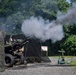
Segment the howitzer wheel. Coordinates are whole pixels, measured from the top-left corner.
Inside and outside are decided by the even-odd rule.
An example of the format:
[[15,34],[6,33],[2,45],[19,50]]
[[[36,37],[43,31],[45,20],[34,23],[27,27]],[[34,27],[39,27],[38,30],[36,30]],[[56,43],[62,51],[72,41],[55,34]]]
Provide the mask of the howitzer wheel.
[[22,53],[20,56],[20,64],[24,64],[24,57]]
[[5,54],[5,66],[8,67],[12,67],[14,63],[14,57],[10,54]]
[[20,64],[24,64],[24,58],[23,54],[19,53],[16,54],[20,60]]

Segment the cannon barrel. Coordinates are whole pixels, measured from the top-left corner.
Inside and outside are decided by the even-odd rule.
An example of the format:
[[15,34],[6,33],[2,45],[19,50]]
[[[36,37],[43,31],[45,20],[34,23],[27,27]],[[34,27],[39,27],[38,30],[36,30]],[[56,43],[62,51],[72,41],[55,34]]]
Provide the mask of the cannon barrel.
[[21,42],[15,42],[12,46],[14,51],[15,50],[20,49],[21,48],[29,42],[29,40],[25,39],[27,40],[25,40]]
[[13,44],[9,45],[5,45],[5,53],[11,52],[16,50],[20,49],[30,41],[26,39],[26,40],[21,41],[23,42],[14,42]]

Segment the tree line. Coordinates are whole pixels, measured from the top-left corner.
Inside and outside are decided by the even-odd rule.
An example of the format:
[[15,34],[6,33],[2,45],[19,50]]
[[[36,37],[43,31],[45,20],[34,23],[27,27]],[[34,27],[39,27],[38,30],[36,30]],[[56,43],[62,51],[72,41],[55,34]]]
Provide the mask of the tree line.
[[[27,19],[31,17],[31,16],[35,16],[36,17],[40,16],[44,19],[46,20],[48,19],[50,21],[55,20],[57,17],[57,12],[59,11],[63,13],[63,14],[67,12],[68,8],[72,6],[73,3],[75,3],[75,0],[70,0],[70,3],[69,3],[65,0],[0,0],[0,29],[4,28],[8,35],[9,34],[17,34],[22,33],[21,30],[21,25],[24,19]],[[69,25],[65,25],[63,26],[64,32],[65,37],[60,41],[54,42],[56,43],[52,43],[51,40],[48,40],[41,44],[43,45],[47,45],[48,47],[48,55],[56,55],[60,54],[58,52],[58,50],[63,50],[65,51],[65,55],[76,55],[76,29],[75,31],[76,27],[76,24],[71,24]]]

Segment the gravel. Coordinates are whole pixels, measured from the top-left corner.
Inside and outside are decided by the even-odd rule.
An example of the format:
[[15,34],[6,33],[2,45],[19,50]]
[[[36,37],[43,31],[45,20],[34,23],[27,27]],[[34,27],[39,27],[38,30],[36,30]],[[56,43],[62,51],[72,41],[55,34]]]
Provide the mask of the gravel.
[[7,68],[4,72],[0,72],[0,75],[76,75],[76,65],[75,67],[73,66],[68,66],[64,65],[66,66],[61,65],[63,66],[59,65],[51,65],[51,63],[35,63],[31,64],[28,64],[26,67],[25,65],[15,66],[11,68]]

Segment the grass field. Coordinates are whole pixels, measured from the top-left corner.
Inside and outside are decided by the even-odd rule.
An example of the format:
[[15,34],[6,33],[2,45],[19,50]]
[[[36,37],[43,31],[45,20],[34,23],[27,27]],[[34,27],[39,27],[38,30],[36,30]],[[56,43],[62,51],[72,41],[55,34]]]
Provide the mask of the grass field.
[[75,65],[76,67],[76,60],[75,60],[71,62],[70,65]]

